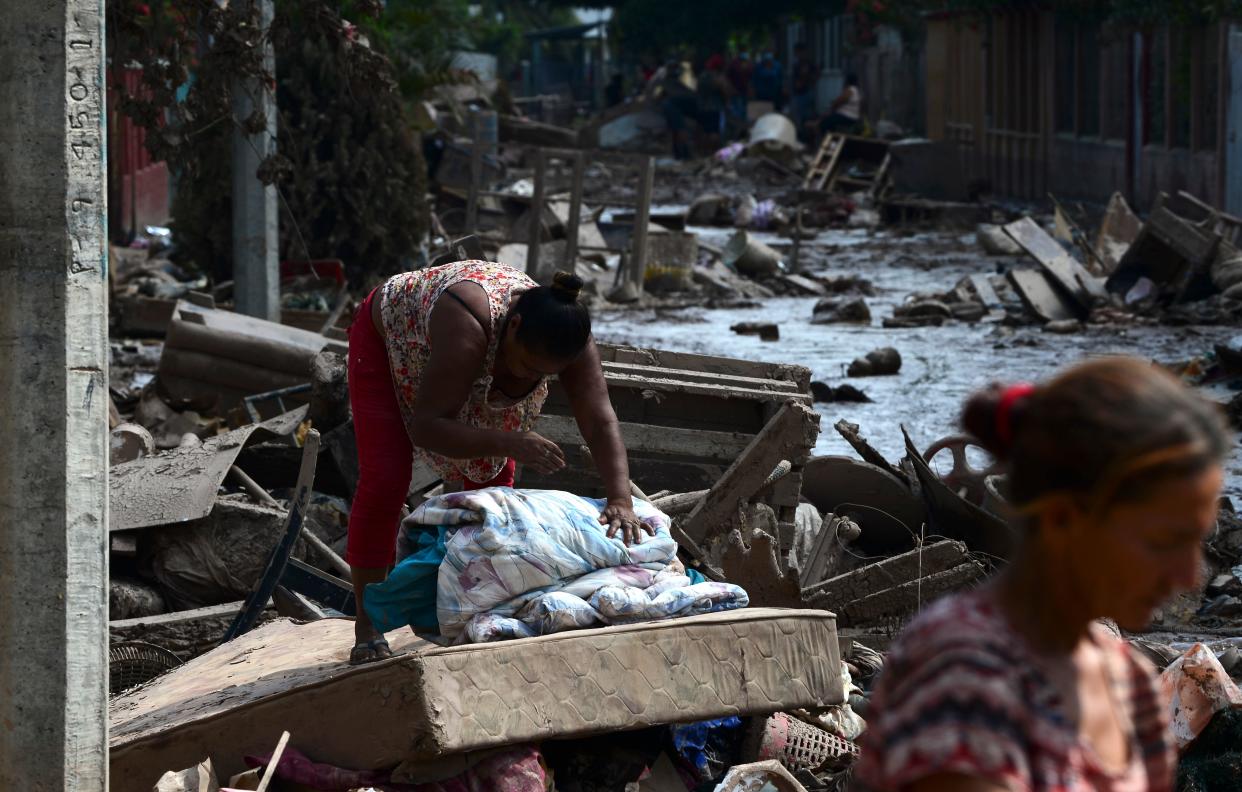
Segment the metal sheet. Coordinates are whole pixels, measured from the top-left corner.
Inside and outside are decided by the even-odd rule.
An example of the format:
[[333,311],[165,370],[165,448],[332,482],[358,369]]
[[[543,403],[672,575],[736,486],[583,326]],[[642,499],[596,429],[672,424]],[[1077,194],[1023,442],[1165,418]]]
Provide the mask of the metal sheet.
[[305,418],[308,407],[304,406],[260,424],[254,424],[208,439],[199,446],[180,448],[111,468],[109,477],[110,517],[109,532],[122,531],[190,521],[207,516],[214,506],[220,485],[242,449],[257,431],[266,437],[290,435]]

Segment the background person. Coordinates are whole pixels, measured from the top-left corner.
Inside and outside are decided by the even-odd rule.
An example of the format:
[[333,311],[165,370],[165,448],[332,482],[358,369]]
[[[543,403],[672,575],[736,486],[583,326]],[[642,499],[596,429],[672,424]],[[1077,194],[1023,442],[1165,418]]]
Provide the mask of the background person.
[[1168,374],[1145,362],[1115,357],[1076,365],[1044,386],[996,389],[974,396],[965,407],[962,424],[1008,467],[1008,499],[1020,516],[1021,544],[1009,567],[996,579],[976,591],[939,600],[915,619],[894,645],[873,697],[871,720],[855,775],[862,789],[890,792],[1122,791],[1172,789],[1175,756],[1166,707],[1150,664],[1096,620],[1110,618],[1126,631],[1145,630],[1154,612],[1173,592],[1194,587],[1202,560],[1202,544],[1215,525],[1227,439],[1218,410]]
[[795,60],[791,75],[791,115],[797,129],[799,138],[805,140],[808,135],[808,125],[813,124],[818,115],[816,109],[816,91],[819,75],[819,67],[809,56],[806,43],[798,43],[795,47]]
[[851,73],[846,76],[846,82],[843,91],[831,104],[827,115],[820,123],[819,131],[821,136],[829,132],[849,134],[860,134],[862,130],[862,96],[857,75]]
[[783,105],[783,67],[770,50],[763,54],[762,60],[754,67],[751,79],[754,98],[758,101],[771,102],[774,112],[781,112]]

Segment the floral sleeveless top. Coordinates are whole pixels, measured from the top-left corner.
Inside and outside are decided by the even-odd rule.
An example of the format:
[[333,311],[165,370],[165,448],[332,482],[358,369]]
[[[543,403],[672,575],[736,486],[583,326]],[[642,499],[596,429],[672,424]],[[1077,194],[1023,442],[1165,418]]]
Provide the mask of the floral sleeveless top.
[[[502,331],[502,324],[508,312],[512,296],[537,286],[526,274],[502,264],[471,260],[395,275],[382,286],[381,313],[390,364],[402,417],[409,433],[412,413],[424,371],[431,354],[429,322],[433,306],[445,290],[460,282],[471,281],[480,285],[487,294],[490,313],[489,341],[484,365],[457,419],[470,427],[508,431],[529,431],[539,416],[548,393],[547,380],[541,380],[530,393],[514,403],[496,404],[489,400],[493,380],[492,373]],[[504,456],[469,460],[451,459],[415,446],[415,454],[447,480],[467,479],[477,483],[487,482],[498,475],[508,460]]]

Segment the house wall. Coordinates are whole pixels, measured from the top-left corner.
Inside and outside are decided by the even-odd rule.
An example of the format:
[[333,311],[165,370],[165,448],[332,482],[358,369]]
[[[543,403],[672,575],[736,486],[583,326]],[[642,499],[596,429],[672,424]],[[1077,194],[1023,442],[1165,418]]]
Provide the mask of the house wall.
[[1049,191],[1060,199],[1069,199],[1092,202],[1104,200],[1124,185],[1126,177],[1126,147],[1124,141],[1086,140],[1058,135],[1053,137],[1049,167]]
[[[1229,92],[1224,70],[1226,39],[1215,28],[1186,31],[1156,31],[1139,36],[1127,31],[1086,28],[1045,11],[1019,10],[996,14],[979,23],[945,16],[928,21],[926,44],[926,127],[929,138],[956,143],[972,179],[986,180],[994,194],[1040,201],[1050,192],[1059,197],[1104,203],[1114,191],[1121,190],[1140,211],[1151,207],[1159,193],[1185,190],[1213,204],[1221,202],[1223,178],[1222,134],[1211,136],[1211,126],[1223,127]],[[1181,41],[1193,42],[1181,72],[1176,72],[1172,56]],[[1175,82],[1188,61],[1191,77],[1187,86]],[[1189,127],[1176,126],[1189,115]]]
[[140,231],[145,225],[163,225],[170,218],[170,175],[166,163],[152,159],[146,147],[146,129],[137,125],[120,111],[120,98],[126,95],[136,95],[143,90],[141,70],[133,68],[120,69],[112,68],[108,70],[107,110],[110,223],[109,234],[117,239],[134,230]]

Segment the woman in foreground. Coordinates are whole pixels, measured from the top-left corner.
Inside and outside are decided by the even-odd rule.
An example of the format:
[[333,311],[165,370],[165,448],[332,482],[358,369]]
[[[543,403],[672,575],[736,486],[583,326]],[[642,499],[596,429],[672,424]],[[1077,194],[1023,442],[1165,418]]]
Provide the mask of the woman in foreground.
[[645,528],[633,513],[626,452],[592,336],[589,312],[579,298],[583,281],[570,273],[557,273],[550,286],[539,286],[526,275],[504,265],[480,261],[463,261],[394,276],[364,299],[350,328],[349,391],[358,451],[359,479],[349,518],[347,560],[351,568],[357,606],[352,664],[391,657],[387,642],[370,621],[364,609],[366,586],[384,580],[393,561],[400,513],[410,485],[415,454],[450,484],[467,489],[514,485],[517,462],[549,475],[566,465],[561,448],[532,430],[548,394],[548,378],[559,377],[582,435],[594,457],[609,500],[600,517],[610,537],[619,533],[628,544],[638,542]]
[[880,792],[1137,791],[1172,789],[1175,755],[1154,668],[1096,620],[1110,618],[1124,630],[1144,630],[1158,606],[1175,592],[1193,587],[1200,572],[1202,542],[1214,529],[1227,439],[1217,410],[1171,376],[1141,361],[1117,358],[1079,364],[1044,385],[997,388],[975,395],[964,408],[963,425],[1008,468],[1008,494],[1024,536],[1011,564],[999,577],[978,590],[941,600],[916,617],[893,647],[870,708],[875,713],[855,776],[862,788]]

